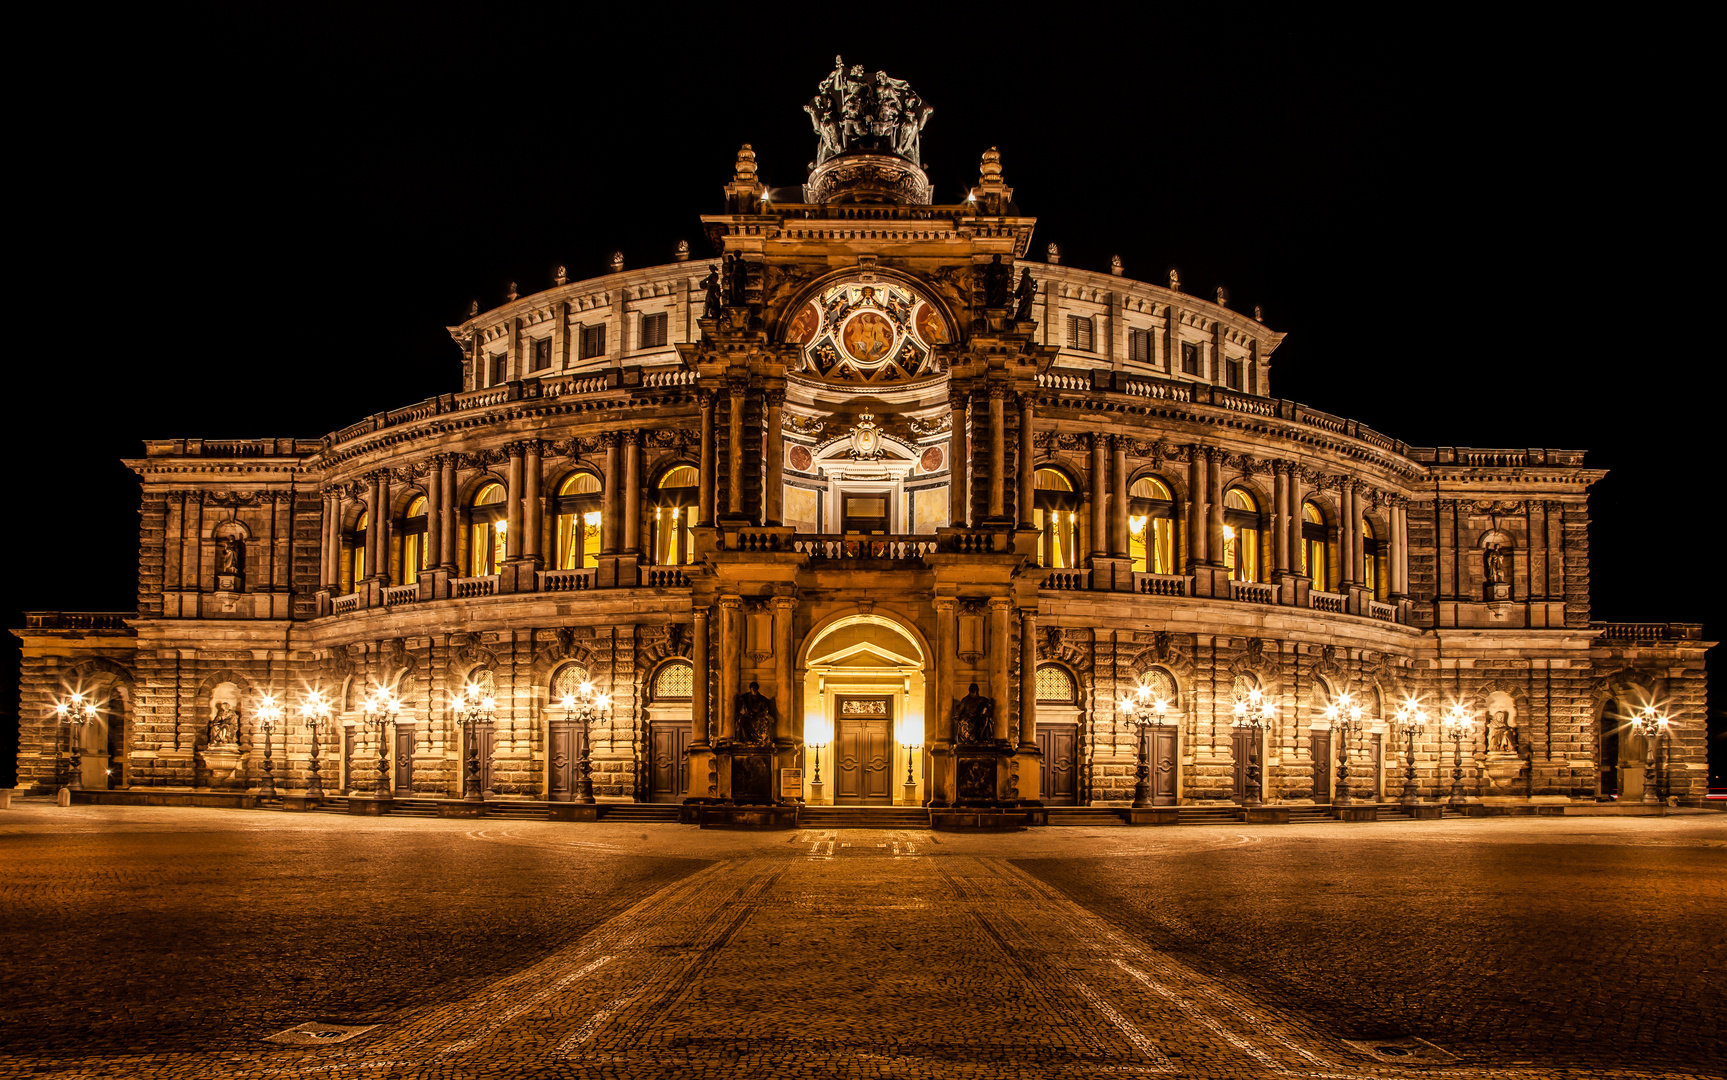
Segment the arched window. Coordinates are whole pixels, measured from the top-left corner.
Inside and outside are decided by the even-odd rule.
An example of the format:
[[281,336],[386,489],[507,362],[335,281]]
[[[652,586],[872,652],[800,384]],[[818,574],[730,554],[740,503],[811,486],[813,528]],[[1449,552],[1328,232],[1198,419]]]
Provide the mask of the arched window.
[[365,558],[367,546],[368,530],[368,512],[362,511],[357,519],[353,530],[349,535],[348,565],[345,584],[348,592],[357,592],[358,584],[364,580],[367,571]]
[[476,493],[472,505],[471,534],[471,575],[476,577],[497,574],[506,557],[507,497],[504,486],[495,482],[486,484]]
[[699,499],[699,470],[694,466],[678,465],[666,470],[654,491],[650,512],[652,516],[650,532],[653,539],[654,562],[659,565],[682,565],[690,562],[692,529]]
[[1171,492],[1162,481],[1152,477],[1144,477],[1134,482],[1129,491],[1129,552],[1134,572],[1164,574],[1174,574],[1175,505]]
[[1077,513],[1081,501],[1068,478],[1059,470],[1044,468],[1035,472],[1034,522],[1040,533],[1038,553],[1040,566],[1070,568],[1077,565],[1078,530]]
[[1075,703],[1077,695],[1074,679],[1065,667],[1058,664],[1042,664],[1036,670],[1035,692],[1037,702],[1070,705]]
[[596,565],[601,543],[602,499],[600,481],[593,473],[577,472],[570,475],[559,487],[556,499],[556,569],[576,569]]
[[400,582],[405,585],[416,583],[424,565],[427,524],[427,499],[423,496],[416,496],[410,503],[400,527]]
[[675,660],[664,664],[656,674],[653,685],[652,698],[655,702],[672,701],[687,701],[692,699],[693,691],[693,667],[687,662]]
[[1260,563],[1260,520],[1257,505],[1251,494],[1240,488],[1230,488],[1224,496],[1224,543],[1223,562],[1233,578],[1241,581],[1256,582],[1261,580]]
[[1328,535],[1324,517],[1318,507],[1312,502],[1303,502],[1302,539],[1303,565],[1314,589],[1329,591],[1331,579],[1328,558]]
[[1380,542],[1376,537],[1371,522],[1363,516],[1362,523],[1362,531],[1364,578],[1363,584],[1373,598],[1384,600],[1381,589],[1384,578],[1380,571]]

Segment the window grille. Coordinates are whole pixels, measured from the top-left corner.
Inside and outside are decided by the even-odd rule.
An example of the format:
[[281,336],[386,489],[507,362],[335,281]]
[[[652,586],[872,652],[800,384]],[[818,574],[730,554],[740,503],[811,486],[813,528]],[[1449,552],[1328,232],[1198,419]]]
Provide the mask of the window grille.
[[581,327],[581,358],[586,359],[604,356],[606,349],[606,328],[603,323],[598,325]]
[[1183,373],[1196,375],[1200,374],[1200,351],[1198,345],[1193,343],[1181,343],[1181,368]]
[[640,348],[646,349],[666,346],[667,342],[668,313],[663,312],[642,315]]
[[1129,329],[1129,357],[1130,361],[1148,364],[1152,363],[1152,342],[1150,330],[1134,329]]
[[553,680],[551,698],[554,705],[559,704],[564,696],[569,695],[580,697],[582,683],[590,681],[589,671],[577,664],[568,664],[559,669]]
[[1093,323],[1091,318],[1074,315],[1069,315],[1068,319],[1069,339],[1068,343],[1070,348],[1081,351],[1094,351],[1093,338]]
[[1065,669],[1057,665],[1044,665],[1037,668],[1035,688],[1037,702],[1072,703],[1076,697],[1073,679]]
[[550,337],[532,341],[532,363],[531,370],[538,371],[550,368],[552,364],[552,343]]
[[693,697],[693,667],[687,663],[676,662],[667,664],[661,668],[655,679],[653,694],[654,700],[689,699]]

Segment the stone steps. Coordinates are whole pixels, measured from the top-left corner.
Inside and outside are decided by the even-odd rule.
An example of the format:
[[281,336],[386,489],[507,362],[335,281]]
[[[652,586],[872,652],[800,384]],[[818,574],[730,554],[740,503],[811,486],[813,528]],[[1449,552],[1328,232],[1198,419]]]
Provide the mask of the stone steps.
[[653,803],[634,804],[600,804],[597,818],[602,821],[624,823],[677,823],[680,819],[681,806],[677,804]]
[[926,829],[930,827],[929,811],[923,807],[806,806],[799,809],[798,822],[800,828],[905,828]]
[[1233,806],[1182,806],[1177,809],[1177,825],[1188,825],[1233,824],[1237,822],[1237,808]]
[[1117,808],[1105,807],[1053,807],[1048,809],[1048,826],[1126,826],[1125,814]]

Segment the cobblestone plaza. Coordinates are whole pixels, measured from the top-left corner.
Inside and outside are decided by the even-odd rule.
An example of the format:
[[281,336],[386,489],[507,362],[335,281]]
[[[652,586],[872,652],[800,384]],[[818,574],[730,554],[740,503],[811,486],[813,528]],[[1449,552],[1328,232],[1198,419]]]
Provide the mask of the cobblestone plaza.
[[7,1007],[0,1023],[0,1076],[256,1077],[681,1076],[1721,1076],[1724,819],[1702,811],[1652,818],[1481,819],[1179,828],[1068,827],[997,836],[870,828],[733,834],[680,825],[349,817],[240,810],[73,806],[26,798],[0,817],[7,892],[0,941]]

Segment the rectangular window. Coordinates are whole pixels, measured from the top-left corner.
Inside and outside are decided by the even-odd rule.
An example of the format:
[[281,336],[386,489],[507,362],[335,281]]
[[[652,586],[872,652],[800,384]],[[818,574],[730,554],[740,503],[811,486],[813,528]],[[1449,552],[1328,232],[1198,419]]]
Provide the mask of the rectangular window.
[[1134,329],[1129,329],[1129,361],[1148,364],[1152,363],[1152,339],[1150,330]]
[[1181,369],[1184,374],[1200,375],[1200,350],[1197,344],[1183,342],[1181,346]]
[[581,359],[587,359],[604,356],[606,351],[606,328],[604,323],[592,326],[582,326],[581,331]]
[[493,355],[490,359],[490,380],[489,385],[500,385],[508,379],[508,358],[506,352]]
[[550,368],[552,364],[552,342],[549,337],[532,341],[531,346],[531,370],[538,371]]
[[667,342],[668,314],[664,312],[642,315],[640,348],[647,349],[666,346]]
[[1237,359],[1227,359],[1226,364],[1226,375],[1228,386],[1233,390],[1242,390],[1242,362]]
[[1093,324],[1091,318],[1071,315],[1068,318],[1068,343],[1070,348],[1080,351],[1094,351],[1093,340]]

